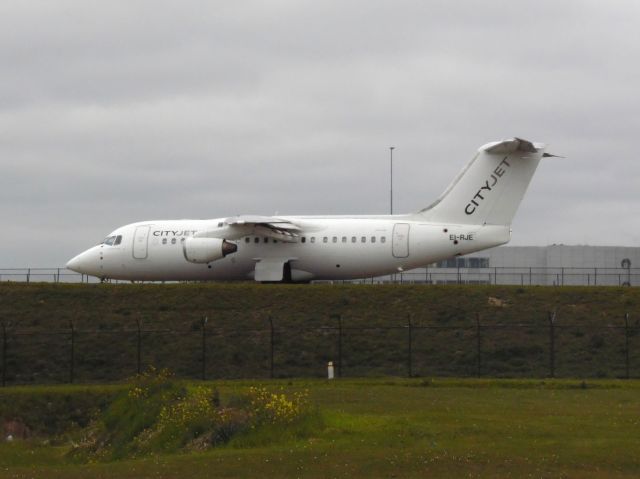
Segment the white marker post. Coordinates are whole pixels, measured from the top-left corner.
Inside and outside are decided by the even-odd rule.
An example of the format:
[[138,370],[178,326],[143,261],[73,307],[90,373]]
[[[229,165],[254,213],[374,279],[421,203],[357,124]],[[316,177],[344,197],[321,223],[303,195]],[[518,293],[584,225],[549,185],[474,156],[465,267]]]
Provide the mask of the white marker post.
[[328,379],[330,380],[334,379],[334,366],[332,361],[329,361],[328,364],[327,369]]

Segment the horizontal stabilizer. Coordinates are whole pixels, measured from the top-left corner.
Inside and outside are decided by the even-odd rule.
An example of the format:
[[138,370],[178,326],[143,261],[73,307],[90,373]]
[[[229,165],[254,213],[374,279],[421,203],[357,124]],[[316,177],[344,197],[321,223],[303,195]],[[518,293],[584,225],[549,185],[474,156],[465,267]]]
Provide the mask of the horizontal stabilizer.
[[532,142],[518,138],[514,138],[512,139],[506,140],[484,147],[484,150],[490,153],[497,154],[508,154],[518,151],[534,153],[538,150]]

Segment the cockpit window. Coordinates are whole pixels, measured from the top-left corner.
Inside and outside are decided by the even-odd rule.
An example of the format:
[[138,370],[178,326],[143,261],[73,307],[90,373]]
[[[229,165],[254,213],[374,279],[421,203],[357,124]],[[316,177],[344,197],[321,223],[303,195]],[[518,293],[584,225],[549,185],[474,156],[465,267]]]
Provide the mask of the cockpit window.
[[110,246],[115,245],[120,245],[122,241],[122,235],[116,235],[118,236],[113,235],[115,236],[110,236],[104,239],[102,243],[100,243],[106,245]]

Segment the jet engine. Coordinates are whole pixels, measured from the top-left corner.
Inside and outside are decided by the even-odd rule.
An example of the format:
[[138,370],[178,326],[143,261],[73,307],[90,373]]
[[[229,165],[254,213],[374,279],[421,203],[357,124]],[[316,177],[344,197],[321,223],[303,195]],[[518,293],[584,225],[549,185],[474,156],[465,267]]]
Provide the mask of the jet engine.
[[228,255],[236,252],[238,248],[236,244],[220,238],[206,238],[188,237],[183,243],[183,253],[186,260],[193,263],[208,263],[222,258]]

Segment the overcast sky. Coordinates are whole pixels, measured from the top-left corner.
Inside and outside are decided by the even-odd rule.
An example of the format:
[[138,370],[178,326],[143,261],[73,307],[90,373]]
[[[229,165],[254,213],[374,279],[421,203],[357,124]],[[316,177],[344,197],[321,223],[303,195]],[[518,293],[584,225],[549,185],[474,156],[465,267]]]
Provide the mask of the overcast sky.
[[640,161],[636,158],[640,129],[640,2],[634,1],[334,1],[60,1],[4,0],[0,5],[0,215],[3,225],[0,267],[59,267],[74,255],[98,242],[119,225],[147,219],[210,218],[240,214],[373,214],[389,212],[389,146],[394,144],[395,212],[413,212],[431,203],[484,142],[517,136],[549,144],[549,151],[566,157],[542,162],[513,224],[513,245],[580,244],[640,246]]

